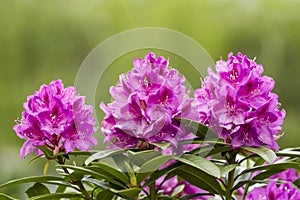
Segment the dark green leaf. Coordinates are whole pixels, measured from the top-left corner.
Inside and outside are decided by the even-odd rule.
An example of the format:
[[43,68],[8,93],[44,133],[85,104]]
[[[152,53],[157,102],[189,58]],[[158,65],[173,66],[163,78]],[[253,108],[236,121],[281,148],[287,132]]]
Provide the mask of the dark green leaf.
[[209,161],[204,158],[194,155],[185,154],[180,157],[175,157],[175,159],[186,164],[194,167],[207,173],[215,177],[220,178],[221,174],[221,172],[219,168],[215,164],[210,161]]
[[174,170],[172,173],[175,173],[173,174],[177,175],[187,181],[191,184],[203,189],[213,194],[225,195],[224,194],[226,193],[222,189],[215,177],[212,176],[204,172],[203,171],[188,165],[182,165]]
[[169,173],[174,170],[178,167],[184,164],[181,164],[183,163],[177,162],[161,170],[158,170],[154,172],[151,176],[149,180],[145,181],[144,185],[142,186],[145,187],[155,182],[157,179],[166,174]]
[[208,127],[204,125],[194,121],[186,119],[179,118],[175,118],[175,120],[180,122],[180,126],[184,126],[183,127],[191,129],[192,132],[197,135],[200,140],[203,140],[205,138],[208,131]]
[[44,155],[43,154],[39,154],[41,155],[38,155],[34,157],[31,159],[30,160],[28,163],[29,164],[31,164],[39,158],[40,158]]
[[208,193],[198,193],[196,194],[188,195],[184,197],[181,198],[181,200],[185,200],[196,199],[198,199],[194,197],[199,197],[203,196],[204,197],[208,197],[206,198],[202,198],[205,199],[213,199],[212,197],[215,195]]
[[64,193],[67,187],[66,185],[59,185],[56,189],[55,193]]
[[0,193],[0,199],[3,200],[19,200],[12,197],[5,194]]
[[300,188],[300,178],[299,178],[292,183],[295,185],[299,190]]
[[113,199],[113,198],[115,194],[111,191],[108,189],[107,190],[101,191],[97,196],[97,200],[108,200]]
[[163,155],[156,157],[148,161],[141,166],[136,177],[137,177],[137,184],[140,184],[146,178],[155,171],[161,166],[169,161],[172,157],[172,155]]
[[75,169],[75,171],[69,174],[65,174],[67,180],[78,181],[80,181],[84,176],[85,175],[84,172],[80,171],[76,171]]
[[162,197],[157,197],[157,200],[178,200],[180,199],[175,197],[169,196],[160,196]]
[[64,182],[65,180],[63,178],[55,176],[34,176],[30,177],[27,177],[14,180],[12,180],[1,185],[0,184],[0,188],[12,185],[21,184],[27,183],[34,182],[46,183],[50,181],[60,181]]
[[271,149],[264,147],[257,148],[247,147],[241,147],[241,148],[250,152],[252,152],[258,155],[263,158],[263,159],[269,163],[273,163],[277,157],[274,151]]
[[96,150],[90,150],[88,151],[75,151],[68,153],[68,155],[77,156],[83,156],[92,155],[100,151]]
[[98,160],[108,157],[115,155],[120,154],[125,152],[125,150],[102,150],[92,155],[86,159],[85,164],[85,165],[89,165],[92,162],[96,160]]
[[45,194],[30,198],[29,200],[47,200],[51,199],[52,200],[57,199],[59,200],[63,198],[73,198],[77,197],[83,199],[83,197],[79,194],[63,193],[48,193],[50,194]]
[[252,180],[263,180],[270,177],[271,176],[281,172],[287,169],[273,168],[275,169],[270,170],[266,170],[262,172],[259,173],[259,174],[252,178]]
[[270,171],[274,170],[285,169],[294,168],[300,170],[300,164],[295,162],[288,162],[284,163],[277,163],[271,164],[260,166],[253,167],[245,170],[240,173],[240,174],[236,176],[236,179],[240,176],[247,173],[251,173],[257,171],[267,170]]
[[112,188],[110,190],[114,193],[123,197],[128,197],[130,198],[135,197],[142,191],[138,188],[131,188],[120,190],[116,190]]
[[127,176],[123,173],[114,168],[113,168],[110,166],[106,164],[102,163],[100,163],[96,162],[91,164],[94,166],[95,166],[99,167],[101,171],[106,172],[106,174],[107,174],[111,177],[117,180],[121,181],[126,184],[129,184],[129,180]]
[[254,184],[259,184],[257,183],[262,184],[267,183],[270,181],[268,180],[243,180],[239,182],[233,187],[232,191],[233,190],[236,190],[243,186],[245,184],[253,185]]
[[50,158],[54,157],[53,156],[53,152],[45,146],[38,146],[37,148],[41,150],[44,154],[47,159]]
[[200,146],[199,151],[193,151],[190,153],[197,154],[202,157],[206,157],[214,155],[220,153],[226,152],[230,150],[232,148],[229,146],[220,146],[216,145],[216,146],[201,147]]
[[46,194],[50,193],[49,189],[44,185],[40,183],[35,183],[34,185],[26,190],[26,193],[29,198],[44,194]]
[[136,152],[130,151],[128,151],[128,157],[131,162],[136,165],[139,166],[143,165],[146,162],[156,157],[161,155],[161,152],[154,150],[147,150],[143,151]]
[[85,167],[81,167],[69,165],[63,165],[60,167],[63,167],[71,169],[80,173],[82,173],[86,175],[90,175],[100,180],[105,180],[113,184],[118,185],[122,187],[124,187],[124,185],[120,182],[110,177],[104,175],[98,172],[99,168],[95,167],[91,167],[89,166]]

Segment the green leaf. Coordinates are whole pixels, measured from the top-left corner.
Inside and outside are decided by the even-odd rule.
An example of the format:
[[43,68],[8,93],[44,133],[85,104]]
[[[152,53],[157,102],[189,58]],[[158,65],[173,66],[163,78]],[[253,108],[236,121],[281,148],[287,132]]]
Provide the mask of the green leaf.
[[233,190],[236,190],[243,186],[245,184],[249,184],[249,186],[253,185],[254,184],[259,184],[257,183],[261,184],[265,184],[269,182],[269,180],[243,180],[239,182],[233,187],[232,191]]
[[180,199],[175,197],[169,196],[160,196],[162,197],[157,197],[157,200],[178,200]]
[[239,174],[237,175],[235,179],[236,179],[242,175],[248,173],[252,173],[252,172],[265,170],[267,171],[278,170],[282,169],[283,170],[287,169],[294,168],[298,170],[300,170],[300,163],[294,162],[288,162],[284,163],[277,163],[260,166],[257,166],[247,169],[243,171]]
[[196,193],[198,194],[187,195],[184,197],[180,199],[183,200],[197,199],[197,197],[205,196],[204,197],[203,199],[214,199],[212,198],[214,195],[210,193]]
[[115,155],[120,154],[125,152],[125,150],[102,150],[92,155],[85,160],[85,165],[88,165],[92,162],[96,160],[98,160],[108,157]]
[[103,190],[106,190],[110,188],[111,187],[109,183],[95,179],[91,178],[85,178],[81,180],[83,181],[81,182],[91,183],[99,187]]
[[185,187],[185,185],[180,185],[176,187],[173,191],[171,195],[171,196],[175,197],[177,195],[181,192],[182,192]]
[[158,156],[148,161],[141,166],[138,172],[141,173],[153,172],[159,168],[161,166],[169,161],[173,156],[171,155],[160,155],[162,156]]
[[135,172],[131,164],[127,162],[124,162],[124,163],[126,167],[128,176],[130,180],[130,185],[135,187],[136,185],[137,187],[137,181],[136,177]]
[[191,184],[203,189],[213,194],[215,194],[224,195],[225,193],[224,189],[223,191],[220,185],[214,176],[212,176],[204,172],[203,171],[189,165],[182,165],[174,170],[172,173],[179,176],[180,177],[187,181]]
[[48,193],[50,194],[45,194],[33,197],[28,200],[47,200],[51,199],[52,200],[57,199],[59,200],[63,198],[73,198],[78,197],[82,199],[83,199],[82,195],[78,194],[64,193]]
[[45,146],[38,146],[37,148],[41,150],[44,154],[47,159],[54,157],[53,156],[53,152]]
[[108,200],[113,199],[113,198],[115,194],[113,192],[108,189],[103,191],[102,191],[98,194],[96,199],[99,200]]
[[64,193],[67,187],[66,185],[60,185],[56,188],[55,193]]
[[287,169],[276,168],[278,169],[274,168],[276,169],[268,170],[264,171],[259,173],[259,174],[252,178],[252,180],[263,180],[271,176],[281,172]]
[[19,200],[17,199],[2,193],[0,193],[0,199],[3,200]]
[[196,135],[197,135],[200,140],[206,139],[205,138],[208,131],[208,127],[204,125],[194,121],[186,119],[179,118],[175,118],[175,120],[180,122],[180,126],[184,126],[183,127],[191,129],[192,132]]
[[287,149],[283,149],[275,153],[279,156],[292,157],[300,157],[300,151],[294,148],[285,148]]
[[258,155],[263,158],[263,159],[269,163],[273,163],[275,161],[277,157],[274,151],[268,148],[264,147],[257,148],[247,147],[240,147],[243,149],[254,153]]
[[100,167],[101,171],[106,172],[106,174],[107,174],[111,177],[117,180],[121,181],[126,184],[129,184],[129,180],[127,176],[123,173],[114,168],[113,168],[110,166],[106,164],[102,163],[100,163],[96,162],[91,164],[94,166]]
[[126,155],[120,154],[115,154],[117,155],[113,155],[112,157],[114,161],[118,167],[122,172],[128,172],[127,167],[125,163],[129,163],[130,162],[128,158],[129,157],[124,156]]
[[83,178],[85,174],[81,171],[76,171],[76,170],[71,173],[69,174],[64,174],[66,178],[66,180],[73,181],[79,181]]
[[220,166],[219,168],[221,172],[221,177],[225,177],[229,172],[233,170],[240,165],[238,164],[229,164],[231,165],[224,166]]
[[137,175],[136,174],[137,180],[137,184],[140,184],[146,178],[155,171],[161,166],[169,161],[172,157],[172,155],[162,155],[157,157],[156,157],[144,163],[140,168]]
[[114,193],[123,197],[128,197],[130,198],[135,197],[142,191],[138,188],[130,188],[121,190],[117,190],[112,188],[109,189]]
[[153,183],[159,178],[164,175],[173,171],[178,167],[184,164],[181,164],[183,163],[177,162],[161,170],[158,170],[156,171],[151,175],[149,180],[145,181],[144,185],[142,186],[145,187]]
[[295,185],[299,190],[300,188],[300,178],[299,178],[292,183]]
[[216,165],[210,161],[209,161],[204,158],[198,156],[186,154],[185,154],[180,157],[175,157],[175,159],[186,164],[196,168],[205,172],[215,177],[220,178],[221,174],[221,172],[217,165]]
[[90,150],[88,151],[73,151],[68,153],[68,155],[77,156],[83,156],[92,155],[100,151],[96,150]]
[[156,157],[161,155],[161,152],[154,150],[147,150],[143,151],[136,152],[130,151],[128,151],[128,157],[131,162],[136,165],[139,166],[143,165],[146,162]]
[[50,193],[49,189],[44,185],[40,183],[35,183],[34,185],[26,190],[26,193],[29,198],[44,194],[46,194]]
[[30,160],[28,163],[29,164],[31,164],[39,158],[40,158],[44,155],[42,154],[35,156],[31,159]]
[[64,182],[65,180],[63,178],[55,176],[31,176],[33,177],[28,177],[12,180],[1,185],[0,184],[0,188],[9,186],[19,184],[21,184],[33,182],[48,183],[50,181],[60,181]]
[[159,148],[163,150],[167,149],[170,145],[170,143],[168,142],[163,142],[161,143],[150,143],[150,144]]
[[213,147],[212,146],[204,147],[206,146],[200,147],[198,151],[196,150],[191,151],[192,154],[197,154],[202,157],[204,156],[206,157],[214,155],[220,153],[226,152],[230,150],[232,148],[229,146],[221,146],[217,145]]
[[85,167],[81,167],[69,165],[63,165],[60,167],[63,167],[71,169],[80,173],[82,173],[86,175],[90,175],[100,180],[105,180],[113,184],[117,185],[121,187],[124,187],[124,184],[110,177],[104,175],[100,173],[99,172],[99,168],[95,167],[91,167],[89,166]]

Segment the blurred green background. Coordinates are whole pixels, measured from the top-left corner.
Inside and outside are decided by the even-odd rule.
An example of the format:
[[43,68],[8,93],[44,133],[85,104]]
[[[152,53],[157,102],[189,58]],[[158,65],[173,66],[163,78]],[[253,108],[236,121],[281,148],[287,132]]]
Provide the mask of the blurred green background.
[[[83,60],[96,45],[114,34],[130,29],[149,26],[170,28],[183,33],[191,37],[201,44],[216,61],[221,56],[226,59],[228,52],[242,52],[251,58],[256,57],[256,61],[265,67],[265,74],[274,78],[276,82],[275,92],[279,94],[281,103],[287,112],[284,128],[286,135],[279,140],[281,147],[295,146],[300,145],[298,131],[298,127],[300,119],[299,65],[300,43],[300,1],[294,0],[236,1],[228,0],[188,0],[184,1],[176,0],[88,0],[43,0],[0,0],[0,89],[1,93],[0,104],[0,183],[14,178],[37,174],[42,174],[43,161],[27,165],[32,155],[23,160],[19,159],[19,150],[23,141],[16,136],[12,129],[15,119],[21,116],[22,104],[26,100],[26,96],[34,93],[43,82],[47,84],[52,80],[60,78],[67,85],[74,85],[76,74]],[[102,97],[106,102],[110,99],[107,91],[109,86],[117,81],[119,73],[128,71],[132,65],[133,55],[143,57],[149,50],[142,50],[122,57],[115,61],[107,72],[110,78],[102,80],[98,86],[96,103],[99,104]],[[161,54],[170,58],[171,65],[176,68],[180,66],[189,67],[187,62],[168,53],[154,50],[157,55]],[[99,121],[102,116],[99,108],[95,107]],[[199,83],[197,79],[192,79],[192,85]]]

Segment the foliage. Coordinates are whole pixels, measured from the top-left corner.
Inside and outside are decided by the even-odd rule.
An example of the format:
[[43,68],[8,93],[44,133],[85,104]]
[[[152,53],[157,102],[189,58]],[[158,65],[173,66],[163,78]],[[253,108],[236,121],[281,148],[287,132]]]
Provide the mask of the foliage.
[[[230,145],[224,143],[216,145],[207,142],[203,147],[214,146],[212,150],[224,149],[209,155],[209,158],[199,156],[199,151],[187,152],[180,156],[174,155],[162,155],[162,149],[156,150],[125,149],[121,150],[105,150],[94,153],[90,156],[82,155],[82,152],[74,152],[67,157],[77,156],[85,156],[85,161],[79,166],[60,163],[61,157],[66,157],[65,154],[55,155],[50,158],[58,162],[56,168],[59,176],[53,176],[47,175],[43,176],[27,177],[10,181],[1,185],[0,188],[6,187],[19,184],[35,183],[26,190],[29,199],[59,199],[63,198],[78,199],[82,198],[87,199],[176,199],[176,197],[167,197],[155,190],[155,194],[148,193],[147,187],[154,187],[155,180],[166,175],[167,179],[172,177],[177,176],[198,187],[208,192],[209,196],[218,196],[224,199],[228,185],[232,184],[232,190],[233,194],[237,194],[235,191],[246,186],[248,187],[256,183],[265,184],[269,182],[268,178],[273,175],[281,171],[292,168],[300,171],[300,152],[299,148],[292,148],[280,150],[276,153],[272,150],[263,147],[257,148],[242,147],[238,149],[232,150],[225,149]],[[228,173],[234,172],[233,181],[234,182],[230,183],[228,179]],[[115,162],[113,164],[107,164],[104,160],[111,157]],[[161,166],[170,160],[176,161],[163,168]],[[49,185],[57,186],[54,192],[50,192]],[[237,158],[234,163],[230,163],[230,156],[234,156]],[[7,199],[16,199],[4,194],[0,194]],[[299,187],[299,179],[294,182],[294,186]],[[196,195],[184,198],[187,199],[193,199]],[[197,140],[191,140],[190,143],[201,142]],[[265,165],[260,165],[264,161],[269,163]],[[276,156],[280,156],[276,161]],[[45,159],[40,157],[37,159]]]

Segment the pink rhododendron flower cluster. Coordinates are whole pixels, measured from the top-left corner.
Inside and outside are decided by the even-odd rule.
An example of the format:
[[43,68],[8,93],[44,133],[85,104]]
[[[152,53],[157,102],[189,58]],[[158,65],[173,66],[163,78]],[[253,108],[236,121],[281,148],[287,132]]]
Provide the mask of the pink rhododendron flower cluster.
[[277,150],[279,145],[275,142],[277,135],[281,130],[285,115],[285,110],[279,110],[278,96],[272,92],[274,85],[274,80],[267,76],[262,75],[263,71],[263,66],[258,64],[254,61],[239,53],[235,56],[230,52],[227,61],[219,60],[216,65],[216,73],[209,68],[208,75],[203,82],[202,88],[196,90],[195,94],[197,110],[199,112],[200,122],[207,124],[213,130],[225,141],[231,144],[233,148],[237,148],[243,146],[259,147],[263,145],[266,145]]
[[279,185],[278,186],[276,182],[270,182],[269,184],[264,187],[258,188],[254,188],[251,192],[247,194],[245,199],[248,200],[278,200],[276,199],[285,200],[299,200],[300,198],[300,192],[297,188],[293,187],[292,183],[290,182],[289,182]]
[[[295,169],[288,169],[284,171],[283,171],[272,176],[266,179],[270,181],[267,185],[256,187],[247,194],[245,199],[248,200],[257,200],[278,199],[287,200],[292,199],[299,200],[300,198],[300,190],[299,190],[295,187],[294,187],[292,183],[299,178],[299,175]],[[244,192],[244,188],[240,188],[238,192],[240,196],[238,199],[240,199]],[[261,172],[257,172],[252,175],[253,177],[256,175],[260,173]]]
[[46,146],[55,153],[62,152],[68,153],[72,151],[76,148],[80,150],[89,150],[91,145],[97,145],[97,140],[91,135],[96,131],[95,124],[95,120],[92,116],[93,106],[84,105],[85,97],[76,95],[76,89],[73,87],[64,88],[63,84],[61,80],[51,81],[50,86],[44,85],[41,86],[39,91],[35,92],[34,95],[27,97],[27,101],[23,106],[25,110],[22,114],[22,118],[13,128],[19,137],[26,140],[21,149],[20,155],[23,159],[28,154],[37,149],[37,153],[40,154],[40,150],[35,147],[39,146]]
[[102,124],[102,132],[106,135],[104,143],[113,142],[108,148],[130,148],[134,147],[145,148],[149,143],[162,142],[169,142],[175,146],[177,145],[178,141],[187,135],[187,132],[180,128],[180,123],[172,119],[179,117],[193,119],[195,114],[191,108],[191,104],[193,100],[189,95],[184,85],[185,79],[183,76],[179,76],[178,71],[174,69],[168,69],[169,62],[163,57],[155,58],[154,53],[149,53],[144,60],[139,59],[135,59],[133,69],[125,75],[123,74],[120,75],[120,83],[110,88],[110,92],[114,100],[106,106],[102,101],[100,106],[106,115]]

